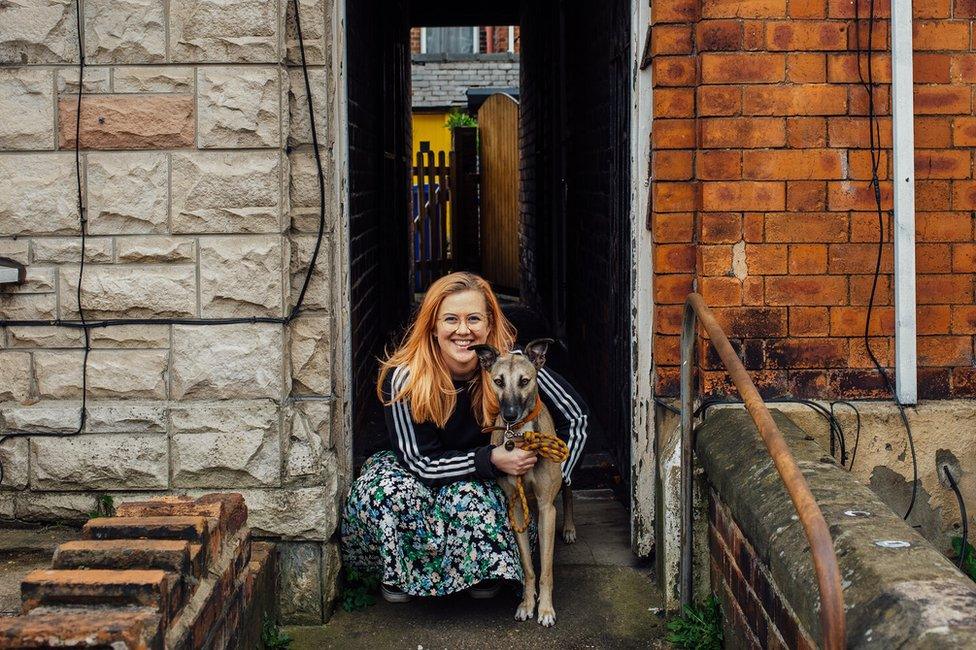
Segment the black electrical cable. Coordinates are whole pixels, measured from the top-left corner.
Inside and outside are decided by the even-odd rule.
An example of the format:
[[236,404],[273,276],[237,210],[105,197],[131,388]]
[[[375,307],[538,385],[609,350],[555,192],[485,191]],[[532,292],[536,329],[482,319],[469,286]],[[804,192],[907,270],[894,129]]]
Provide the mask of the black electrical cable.
[[861,429],[861,418],[859,410],[850,402],[842,400],[839,400],[831,402],[831,412],[833,415],[835,405],[839,405],[846,406],[853,410],[856,418],[856,426],[854,443],[850,458],[850,462],[848,466],[849,471],[853,470],[856,457]]
[[[76,22],[79,57],[79,67],[75,133],[75,152],[77,197],[79,214],[81,254],[76,297],[79,315],[79,320],[61,319],[35,320],[0,320],[0,327],[21,326],[25,327],[56,326],[83,330],[84,336],[84,353],[82,367],[81,409],[78,428],[72,432],[28,431],[8,431],[0,433],[0,445],[11,437],[62,437],[80,434],[84,429],[87,419],[87,364],[91,348],[90,329],[114,326],[143,324],[164,325],[184,325],[287,324],[299,316],[316,266],[325,230],[325,200],[324,175],[319,147],[312,94],[300,21],[298,0],[292,0],[295,16],[297,33],[310,122],[311,137],[316,165],[319,196],[319,222],[315,244],[298,298],[286,317],[190,318],[167,318],[163,319],[135,318],[106,319],[94,321],[86,319],[82,302],[82,284],[84,272],[87,234],[87,216],[83,198],[80,147],[80,125],[85,61],[84,56],[80,2],[76,2]],[[0,461],[0,486],[4,478],[3,465]]]
[[880,164],[880,123],[877,117],[874,101],[873,57],[874,53],[873,40],[875,17],[875,1],[870,0],[867,51],[867,81],[861,67],[862,57],[859,0],[854,0],[855,18],[856,62],[859,80],[867,95],[868,115],[869,148],[871,160],[871,183],[875,200],[879,231],[875,270],[868,305],[863,338],[867,353],[875,368],[882,378],[887,392],[892,395],[907,433],[907,439],[910,451],[913,473],[911,499],[903,518],[907,520],[913,509],[917,498],[918,476],[917,457],[911,428],[904,406],[899,402],[887,370],[879,362],[870,345],[869,333],[881,268],[885,231],[878,169]]
[[960,510],[962,522],[962,535],[960,549],[960,555],[958,561],[958,566],[961,570],[965,562],[965,558],[968,545],[968,516],[964,500],[957,484],[949,469],[948,465],[943,465],[943,470],[949,483],[951,488],[955,494]]

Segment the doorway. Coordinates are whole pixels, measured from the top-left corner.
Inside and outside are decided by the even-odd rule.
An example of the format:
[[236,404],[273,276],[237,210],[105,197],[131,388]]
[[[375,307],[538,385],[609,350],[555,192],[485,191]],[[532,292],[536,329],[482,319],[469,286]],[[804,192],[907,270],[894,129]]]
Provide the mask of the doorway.
[[[602,3],[561,0],[521,2],[510,0],[467,6],[431,0],[359,0],[346,6],[349,172],[351,391],[355,455],[363,458],[385,442],[385,432],[376,425],[376,400],[372,392],[378,355],[401,335],[416,296],[411,281],[411,197],[413,174],[409,65],[411,27],[517,25],[520,30],[518,106],[517,274],[511,310],[521,341],[548,335],[560,341],[549,362],[568,377],[590,405],[591,417],[586,453],[573,482],[616,487],[629,503],[634,428],[645,421],[636,414],[634,327],[635,278],[632,171],[635,158],[632,142],[634,35],[631,0],[612,0]],[[638,155],[646,155],[645,145],[637,144]]]

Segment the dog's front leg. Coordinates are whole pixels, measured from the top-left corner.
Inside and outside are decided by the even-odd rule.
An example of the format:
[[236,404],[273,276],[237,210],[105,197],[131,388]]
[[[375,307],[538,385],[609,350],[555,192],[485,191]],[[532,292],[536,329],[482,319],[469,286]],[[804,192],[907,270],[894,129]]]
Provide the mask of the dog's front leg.
[[516,539],[520,554],[524,577],[523,598],[516,611],[515,618],[519,621],[524,621],[533,617],[536,599],[536,577],[534,569],[528,531],[520,533],[515,533]]
[[540,567],[538,621],[541,625],[549,627],[555,624],[555,613],[552,602],[553,580],[553,559],[556,517],[556,510],[554,504],[550,500],[539,504],[539,532],[540,554]]

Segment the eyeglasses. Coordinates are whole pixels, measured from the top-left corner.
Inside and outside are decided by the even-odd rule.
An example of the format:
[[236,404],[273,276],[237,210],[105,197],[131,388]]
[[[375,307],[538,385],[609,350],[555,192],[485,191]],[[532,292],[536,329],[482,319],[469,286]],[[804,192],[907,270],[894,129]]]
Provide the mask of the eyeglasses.
[[[467,315],[463,320],[469,330],[474,331],[479,331],[485,326],[487,319],[484,314],[476,313]],[[458,315],[450,314],[438,319],[438,323],[447,329],[456,330],[460,328],[462,320]]]

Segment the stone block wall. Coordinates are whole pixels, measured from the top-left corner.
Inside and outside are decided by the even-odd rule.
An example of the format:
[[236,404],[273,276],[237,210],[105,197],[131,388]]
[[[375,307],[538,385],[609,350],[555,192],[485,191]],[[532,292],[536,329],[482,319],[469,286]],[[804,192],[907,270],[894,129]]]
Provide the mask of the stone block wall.
[[[88,221],[80,305],[86,319],[202,319],[288,316],[302,285],[316,240],[320,203],[292,0],[171,0],[80,0],[85,63],[80,115],[80,174]],[[334,8],[331,0],[301,0],[301,21],[324,168],[326,233],[300,318],[286,324],[133,324],[92,329],[87,381],[88,421],[77,437],[9,437],[1,445],[0,517],[24,520],[82,520],[92,510],[95,492],[109,491],[117,502],[154,493],[232,489],[245,495],[255,534],[291,540],[318,559],[300,568],[315,575],[308,617],[322,617],[328,606],[321,600],[335,576],[333,536],[341,493],[348,481],[348,442],[340,396],[342,375],[334,370],[339,313],[334,304],[335,135]],[[73,432],[79,424],[84,338],[79,330],[55,326],[10,326],[7,321],[79,319],[78,290],[81,248],[75,160],[79,59],[75,0],[17,0],[0,4],[0,254],[28,265],[26,284],[0,289],[0,431]]]
[[[890,3],[847,0],[791,1],[666,0],[653,5],[653,205],[657,387],[659,394],[677,394],[681,303],[695,286],[739,345],[761,391],[809,397],[887,397],[887,393],[863,342],[879,237],[885,237],[880,280],[869,332],[871,348],[883,365],[893,366],[894,309],[892,305],[891,192]],[[972,93],[976,79],[971,34],[976,4],[935,0],[913,6],[919,398],[947,398],[976,396],[974,377],[974,205]],[[879,224],[872,188],[868,94],[861,79],[868,80],[868,34],[873,38],[873,94],[878,126],[883,223]],[[708,393],[731,392],[715,359],[705,359],[703,386]],[[868,14],[875,7],[873,32]]]

